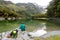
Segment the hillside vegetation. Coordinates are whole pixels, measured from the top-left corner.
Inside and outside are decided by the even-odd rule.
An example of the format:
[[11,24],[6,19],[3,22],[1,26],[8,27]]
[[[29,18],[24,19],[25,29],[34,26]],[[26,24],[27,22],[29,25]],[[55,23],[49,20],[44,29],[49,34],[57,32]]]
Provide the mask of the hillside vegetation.
[[47,7],[47,17],[52,18],[60,18],[60,0],[53,0],[49,3],[51,4]]
[[15,17],[16,18],[20,17],[31,18],[31,16],[35,14],[39,14],[42,13],[43,9],[44,8],[40,6],[40,8],[37,4],[29,3],[17,3],[15,4],[10,1],[8,1],[0,0],[0,17],[3,17],[7,19],[8,18],[9,18]]

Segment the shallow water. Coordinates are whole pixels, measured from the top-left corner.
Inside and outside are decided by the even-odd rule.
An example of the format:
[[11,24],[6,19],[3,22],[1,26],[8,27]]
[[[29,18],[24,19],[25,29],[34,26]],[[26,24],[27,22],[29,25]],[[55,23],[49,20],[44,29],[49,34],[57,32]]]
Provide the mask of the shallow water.
[[34,32],[30,32],[28,33],[32,36],[30,37],[39,37],[46,34],[48,32],[44,29],[46,29],[46,27],[45,23],[43,23],[41,24],[42,28],[32,31]]
[[30,32],[28,33],[32,36],[30,37],[39,37],[47,33],[45,30],[38,30],[35,32]]
[[49,32],[46,34],[40,37],[46,38],[51,36],[60,35],[60,30],[58,31],[53,31]]
[[38,26],[38,28],[35,28],[37,29],[32,32],[30,32],[30,35],[33,37],[40,37],[40,36],[44,37],[48,37],[54,35],[60,35],[60,30],[59,32],[60,28],[60,27],[54,23],[48,22],[40,22],[40,26],[39,24],[35,26]]

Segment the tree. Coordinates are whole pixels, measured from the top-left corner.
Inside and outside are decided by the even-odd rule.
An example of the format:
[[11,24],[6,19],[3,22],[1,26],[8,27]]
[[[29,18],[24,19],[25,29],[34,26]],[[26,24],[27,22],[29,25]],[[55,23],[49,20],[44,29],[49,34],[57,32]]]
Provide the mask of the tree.
[[15,17],[15,18],[19,16],[20,15],[16,12],[9,9],[8,7],[4,6],[0,6],[0,16],[5,18],[7,21],[7,18],[12,17],[10,18],[14,17]]
[[47,10],[47,16],[50,17],[56,17],[54,18],[60,17],[60,0],[53,0],[49,3],[51,4],[47,7],[48,12]]

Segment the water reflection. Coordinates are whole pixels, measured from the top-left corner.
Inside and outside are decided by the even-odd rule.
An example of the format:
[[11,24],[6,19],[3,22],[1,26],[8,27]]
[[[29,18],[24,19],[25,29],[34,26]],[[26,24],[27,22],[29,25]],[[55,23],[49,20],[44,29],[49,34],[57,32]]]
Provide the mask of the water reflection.
[[46,29],[45,31],[46,27],[46,23],[41,23],[40,27],[41,25],[41,28],[39,28],[36,30],[32,32],[29,32],[29,35],[32,37],[39,37],[47,33]]

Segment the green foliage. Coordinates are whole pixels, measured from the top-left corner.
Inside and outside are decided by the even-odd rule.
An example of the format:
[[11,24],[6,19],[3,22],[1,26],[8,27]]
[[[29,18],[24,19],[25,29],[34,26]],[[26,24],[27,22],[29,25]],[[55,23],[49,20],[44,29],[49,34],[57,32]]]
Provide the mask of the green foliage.
[[33,17],[36,18],[34,17],[39,18],[46,18],[46,14],[40,13],[36,14],[31,16]]
[[50,4],[47,9],[48,9],[47,14],[48,17],[60,17],[60,0],[52,0],[50,3]]
[[10,16],[10,18],[14,17],[16,18],[20,17],[29,18],[29,19],[33,17],[31,16],[38,13],[40,14],[43,10],[43,8],[38,6],[39,5],[35,5],[32,3],[19,3],[15,4],[9,1],[0,1],[0,17],[9,18]]
[[7,18],[10,17],[15,17],[19,16],[15,11],[11,10],[6,6],[2,6],[4,5],[0,6],[0,16]]

